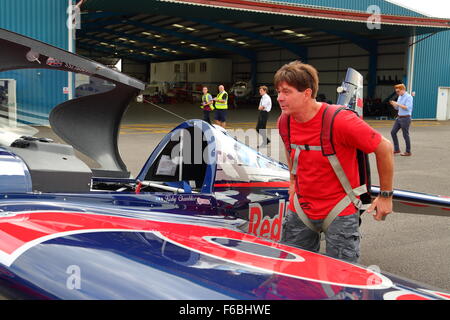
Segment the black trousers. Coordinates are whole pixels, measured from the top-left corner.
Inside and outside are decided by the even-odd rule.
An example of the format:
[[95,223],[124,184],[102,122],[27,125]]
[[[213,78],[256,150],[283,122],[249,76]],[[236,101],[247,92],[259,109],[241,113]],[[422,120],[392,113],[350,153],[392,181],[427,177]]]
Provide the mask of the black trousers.
[[210,117],[210,115],[211,111],[209,110],[203,110],[203,120],[208,123],[211,124]]
[[259,112],[257,124],[256,129],[261,136],[263,140],[263,144],[266,144],[270,142],[270,139],[267,138],[267,132],[266,128],[268,117],[269,112],[261,110]]

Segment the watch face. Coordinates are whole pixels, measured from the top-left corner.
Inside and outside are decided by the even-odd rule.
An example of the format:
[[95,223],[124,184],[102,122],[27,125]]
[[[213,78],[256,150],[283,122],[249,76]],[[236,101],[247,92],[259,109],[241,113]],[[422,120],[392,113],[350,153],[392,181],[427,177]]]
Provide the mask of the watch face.
[[393,194],[393,192],[391,191],[381,191],[380,194],[381,197],[387,197],[385,198],[392,196]]

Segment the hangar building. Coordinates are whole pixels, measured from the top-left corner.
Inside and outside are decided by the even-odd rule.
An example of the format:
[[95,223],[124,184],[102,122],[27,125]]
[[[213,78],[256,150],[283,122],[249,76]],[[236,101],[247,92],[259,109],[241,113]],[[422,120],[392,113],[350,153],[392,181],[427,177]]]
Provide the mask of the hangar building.
[[[315,66],[320,74],[320,94],[335,103],[337,86],[342,82],[347,68],[352,67],[361,72],[365,79],[365,99],[371,116],[386,116],[383,104],[392,95],[394,83],[405,83],[415,97],[413,119],[431,119],[446,120],[450,117],[450,59],[444,53],[450,51],[450,20],[431,18],[382,0],[313,1],[309,0],[221,0],[217,1],[195,0],[90,0],[80,1],[42,0],[38,1],[16,0],[2,0],[0,4],[0,27],[32,37],[91,58],[107,65],[115,66],[120,60],[122,71],[155,86],[167,86],[173,89],[181,85],[191,93],[197,92],[202,83],[214,87],[223,82],[228,88],[238,81],[245,83],[254,91],[260,85],[271,86],[274,73],[283,64],[299,59]],[[19,120],[31,123],[41,123],[44,116],[57,104],[74,96],[78,82],[73,76],[42,70],[2,72],[0,86],[8,79],[15,80],[17,115]],[[77,3],[81,5],[80,29],[68,29],[68,8]]]

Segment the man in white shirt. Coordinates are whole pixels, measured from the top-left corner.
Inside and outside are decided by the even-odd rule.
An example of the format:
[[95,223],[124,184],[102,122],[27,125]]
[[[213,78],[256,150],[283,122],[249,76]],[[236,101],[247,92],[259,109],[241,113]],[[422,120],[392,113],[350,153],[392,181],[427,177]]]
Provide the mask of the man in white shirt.
[[265,86],[260,86],[259,91],[261,98],[258,109],[259,113],[256,129],[261,136],[263,141],[261,145],[262,147],[270,143],[270,139],[267,138],[267,133],[266,126],[268,118],[268,114],[272,107],[272,102],[270,97],[267,93],[269,89]]

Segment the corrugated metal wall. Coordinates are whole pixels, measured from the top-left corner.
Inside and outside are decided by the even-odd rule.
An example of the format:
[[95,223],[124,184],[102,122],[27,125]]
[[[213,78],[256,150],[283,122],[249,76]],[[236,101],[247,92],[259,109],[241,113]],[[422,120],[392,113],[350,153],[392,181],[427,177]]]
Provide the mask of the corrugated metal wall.
[[[440,32],[416,44],[415,52],[414,73],[412,90],[415,91],[413,117],[417,119],[426,118],[436,118],[438,87],[450,87],[450,30],[444,32]],[[419,36],[416,41],[419,41],[427,36]]]
[[[9,30],[25,35],[67,50],[68,48],[68,33],[66,25],[67,15],[68,0],[0,0],[0,27]],[[34,69],[36,70],[23,70],[4,72],[0,72],[0,78],[12,78],[17,80],[17,93],[18,115],[19,120],[33,123],[44,124],[48,123],[43,120],[54,106],[68,99],[67,95],[63,93],[63,88],[68,86],[68,80],[67,73],[57,71]]]
[[424,16],[418,13],[396,5],[383,0],[270,0],[270,2],[284,2],[297,4],[301,4],[320,7],[327,7],[345,9],[366,12],[369,6],[376,5],[380,8],[382,14],[396,15],[415,16]]

